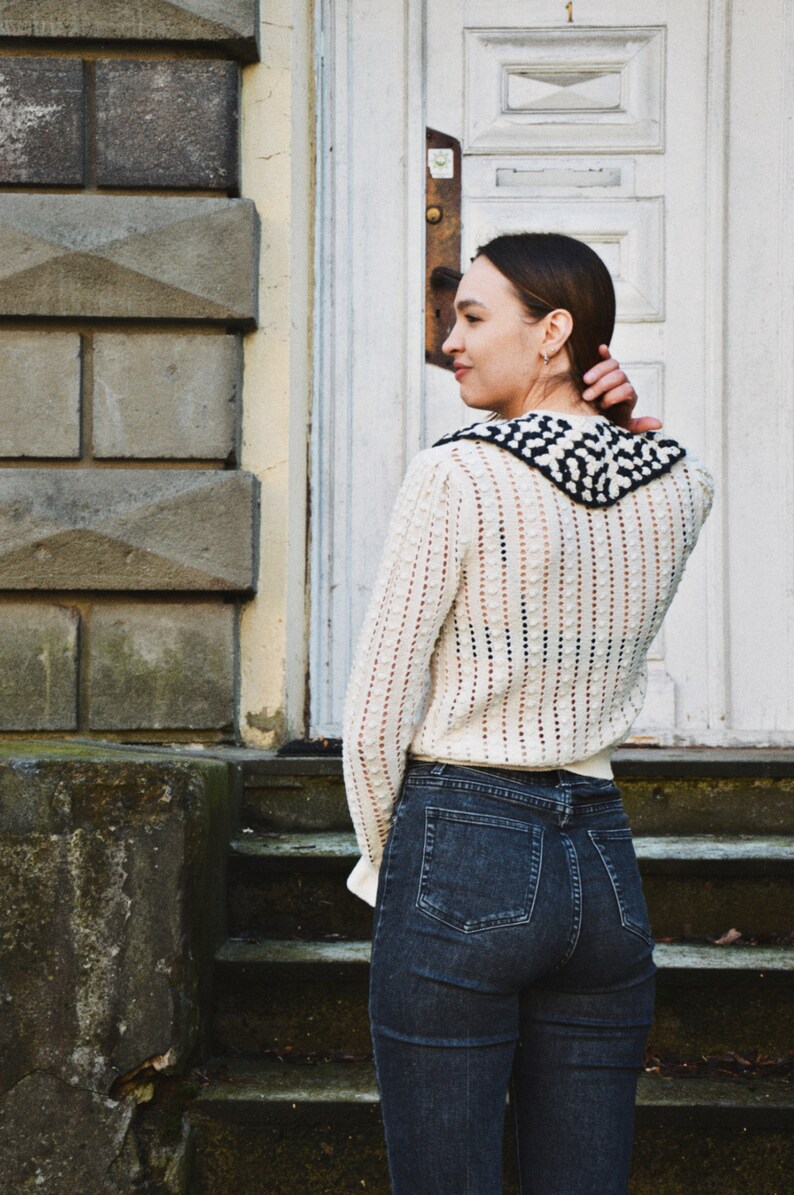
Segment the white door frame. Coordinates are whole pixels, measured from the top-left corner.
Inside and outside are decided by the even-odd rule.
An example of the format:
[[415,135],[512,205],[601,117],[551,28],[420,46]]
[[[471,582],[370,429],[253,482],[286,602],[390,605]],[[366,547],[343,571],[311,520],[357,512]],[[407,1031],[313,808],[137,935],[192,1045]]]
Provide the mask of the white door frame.
[[[321,0],[318,175],[316,374],[312,442],[310,734],[339,735],[338,716],[356,634],[364,613],[374,564],[379,556],[392,506],[408,460],[419,448],[419,419],[424,351],[423,315],[424,247],[423,3],[419,0],[344,0]],[[369,494],[370,516],[353,524],[353,496]]]

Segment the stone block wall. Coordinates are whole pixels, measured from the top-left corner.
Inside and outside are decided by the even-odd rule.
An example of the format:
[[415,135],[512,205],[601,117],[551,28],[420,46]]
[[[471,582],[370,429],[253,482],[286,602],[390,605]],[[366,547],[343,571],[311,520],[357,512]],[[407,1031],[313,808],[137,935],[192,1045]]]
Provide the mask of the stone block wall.
[[[43,1192],[47,1195],[116,1195],[142,1191],[189,1195],[187,1130],[178,1107],[163,1108],[164,1083],[180,1097],[179,1077],[202,1048],[200,1012],[207,1002],[214,954],[223,935],[222,899],[230,801],[230,770],[224,762],[132,748],[110,748],[88,744],[43,744],[39,741],[0,745],[0,1116],[0,1190],[10,1193]],[[143,1131],[142,1112],[150,1112],[151,1132]]]
[[242,334],[257,324],[257,216],[252,202],[239,198],[240,63],[257,59],[257,0],[81,0],[4,0],[0,5],[0,660],[0,735],[51,734],[154,740],[235,739],[239,611],[256,584],[258,483],[239,467]]

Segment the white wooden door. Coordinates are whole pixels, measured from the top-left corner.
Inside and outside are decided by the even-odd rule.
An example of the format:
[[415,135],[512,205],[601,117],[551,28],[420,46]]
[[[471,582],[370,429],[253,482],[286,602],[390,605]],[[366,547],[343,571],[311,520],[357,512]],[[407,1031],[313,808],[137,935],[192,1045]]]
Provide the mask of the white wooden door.
[[[630,0],[528,4],[519,0],[455,0],[427,5],[427,123],[460,139],[463,151],[463,267],[483,242],[505,231],[559,231],[586,241],[604,260],[616,284],[618,329],[612,343],[642,397],[643,409],[660,415],[671,432],[703,452],[707,441],[705,406],[693,410],[692,395],[702,395],[705,383],[702,341],[677,316],[686,293],[705,294],[705,188],[693,189],[691,180],[702,176],[705,157],[708,26],[706,5]],[[709,624],[702,596],[710,589],[701,555],[650,654],[648,696],[634,735],[661,741],[706,727],[709,717]],[[450,423],[461,422],[455,382],[442,370],[428,366],[425,407],[427,439],[437,438]]]
[[[463,267],[483,242],[503,231],[552,230],[582,238],[603,257],[615,280],[619,315],[613,347],[641,395],[641,410],[661,415],[666,430],[707,460],[721,488],[730,457],[731,393],[725,373],[726,245],[733,234],[726,180],[730,102],[728,41],[743,18],[724,0],[692,5],[691,0],[398,0],[385,5],[354,0],[342,5],[326,2],[323,37],[325,123],[322,134],[319,365],[315,430],[311,689],[313,734],[338,734],[351,649],[363,613],[393,499],[408,458],[447,430],[471,420],[450,373],[423,363],[424,130],[427,125],[461,140]],[[648,700],[635,730],[637,741],[688,744],[792,742],[790,684],[777,674],[761,719],[749,712],[747,685],[756,685],[746,648],[731,650],[734,579],[729,574],[723,492],[650,658]],[[778,475],[761,482],[770,503],[782,487],[790,511],[793,487],[780,456]],[[772,0],[778,47],[792,44],[785,0]],[[790,544],[777,577],[792,585]],[[755,53],[747,27],[740,74]],[[730,717],[738,692],[745,693],[743,718]],[[788,84],[780,95],[784,113],[793,96]],[[765,36],[765,54],[786,61]]]

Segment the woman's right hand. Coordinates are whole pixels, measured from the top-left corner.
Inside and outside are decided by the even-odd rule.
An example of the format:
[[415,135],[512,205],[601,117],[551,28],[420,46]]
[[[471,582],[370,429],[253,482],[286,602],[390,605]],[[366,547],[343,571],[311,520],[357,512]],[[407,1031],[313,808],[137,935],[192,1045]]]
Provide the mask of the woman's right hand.
[[581,396],[585,401],[593,402],[604,415],[617,425],[637,434],[662,428],[661,420],[651,416],[633,417],[632,413],[638,398],[633,386],[616,359],[612,358],[608,345],[599,345],[599,351],[603,360],[582,375],[588,387]]

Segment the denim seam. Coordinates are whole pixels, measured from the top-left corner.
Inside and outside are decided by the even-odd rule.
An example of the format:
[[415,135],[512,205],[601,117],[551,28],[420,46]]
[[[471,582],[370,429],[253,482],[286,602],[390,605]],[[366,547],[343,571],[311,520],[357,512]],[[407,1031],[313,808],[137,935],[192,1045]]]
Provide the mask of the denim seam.
[[614,894],[623,928],[639,937],[649,945],[653,945],[653,937],[631,918],[627,910],[614,863],[597,839],[602,838],[608,841],[631,841],[632,837],[630,830],[611,830],[597,831],[589,830],[588,836],[595,847],[606,871]]
[[560,820],[560,828],[564,827],[569,821],[572,815],[573,811],[570,786],[564,783],[562,787],[564,811],[562,813]]
[[572,930],[567,949],[560,961],[554,969],[555,972],[559,970],[569,961],[577,946],[581,930],[582,918],[582,883],[578,859],[574,845],[569,836],[561,833],[560,838],[565,849],[571,878],[572,918]]
[[521,1155],[519,1129],[518,1100],[518,1085],[515,1081],[512,1075],[509,1087],[509,1103],[511,1111],[514,1129],[514,1147],[516,1152],[516,1156],[518,1184],[518,1195],[523,1195],[524,1189],[522,1177]]
[[377,905],[373,927],[372,946],[373,951],[380,936],[380,930],[382,919],[382,914],[386,901],[389,884],[394,842],[394,828],[403,807],[402,792],[398,797],[397,803],[394,809],[385,851],[382,857],[380,866],[383,871],[383,877],[381,889],[381,898]]
[[474,824],[499,828],[516,829],[525,833],[531,831],[533,827],[526,822],[511,818],[501,817],[497,815],[463,810],[447,809],[440,806],[426,806],[426,814],[435,814],[439,820],[458,822],[466,824]]

